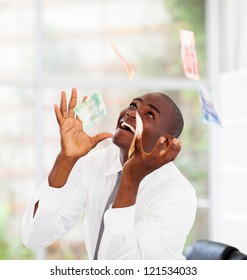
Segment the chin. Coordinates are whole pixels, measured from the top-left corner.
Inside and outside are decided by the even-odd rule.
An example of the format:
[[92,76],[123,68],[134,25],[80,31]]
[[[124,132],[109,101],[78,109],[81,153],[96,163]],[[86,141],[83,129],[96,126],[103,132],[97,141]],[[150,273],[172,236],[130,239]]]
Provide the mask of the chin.
[[125,137],[121,137],[121,135],[119,135],[117,131],[116,131],[114,135],[113,134],[112,143],[121,149],[128,151],[131,144],[131,141],[128,141],[131,139],[126,139]]

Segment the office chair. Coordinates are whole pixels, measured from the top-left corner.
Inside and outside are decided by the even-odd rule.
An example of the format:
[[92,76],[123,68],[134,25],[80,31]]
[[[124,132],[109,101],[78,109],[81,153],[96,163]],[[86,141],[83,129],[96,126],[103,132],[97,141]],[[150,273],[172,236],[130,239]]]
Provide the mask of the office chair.
[[247,255],[246,255],[242,253],[236,248],[226,244],[221,243],[208,240],[199,240],[186,249],[185,254],[186,259],[189,260],[247,260]]

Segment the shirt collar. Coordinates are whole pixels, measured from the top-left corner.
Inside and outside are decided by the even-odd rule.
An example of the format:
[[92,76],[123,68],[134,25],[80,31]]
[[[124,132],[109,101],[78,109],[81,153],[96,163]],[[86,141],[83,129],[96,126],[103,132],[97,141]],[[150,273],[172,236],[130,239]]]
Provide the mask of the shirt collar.
[[[117,147],[112,145],[111,150],[108,150],[109,153],[112,153],[112,159],[107,170],[106,171],[105,176],[108,176],[113,175],[117,173],[123,169],[123,167],[120,158],[120,149]],[[147,175],[142,181],[140,185],[139,190],[143,189],[146,184],[149,183],[149,182],[157,171],[156,169],[155,171]]]
[[117,146],[112,152],[113,152],[113,158],[110,164],[108,169],[106,171],[105,175],[107,176],[115,174],[122,170],[123,167],[122,166],[120,159],[120,150]]

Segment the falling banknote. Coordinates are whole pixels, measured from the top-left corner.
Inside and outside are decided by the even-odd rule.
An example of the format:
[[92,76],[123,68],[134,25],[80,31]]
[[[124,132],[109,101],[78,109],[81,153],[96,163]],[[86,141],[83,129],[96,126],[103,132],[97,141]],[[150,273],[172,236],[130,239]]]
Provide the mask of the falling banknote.
[[192,31],[180,29],[179,34],[181,45],[181,54],[183,65],[184,73],[186,77],[195,80],[196,87],[198,92],[198,96],[200,100],[201,105],[203,114],[203,120],[207,123],[213,123],[221,125],[220,119],[216,111],[210,94],[206,88],[199,82],[200,78],[197,63],[197,59],[195,47],[195,39],[194,32]]
[[181,54],[183,65],[184,73],[187,78],[190,78],[195,80],[199,80],[199,73],[197,65],[197,59],[195,47],[195,43],[194,32],[192,31],[180,29],[179,31],[179,35],[181,44]]
[[207,123],[213,123],[217,124],[221,126],[222,125],[219,117],[215,109],[212,98],[206,87],[204,87],[201,83],[195,82],[199,96],[202,108],[203,116],[203,120]]
[[118,57],[122,63],[128,75],[129,80],[133,79],[133,78],[135,74],[135,72],[133,67],[125,58],[120,52],[117,48],[109,38],[108,36],[105,36],[106,41],[108,42],[112,49]]
[[85,99],[82,103],[77,105],[74,109],[74,110],[76,114],[80,119],[83,123],[84,128],[89,128],[91,127],[97,122],[105,116],[107,115],[106,107],[100,94],[96,93],[93,93],[92,95]]
[[142,135],[143,131],[143,124],[142,120],[137,111],[136,112],[136,127],[135,132],[131,145],[129,149],[128,156],[129,159],[133,153],[135,149],[135,142],[138,135]]

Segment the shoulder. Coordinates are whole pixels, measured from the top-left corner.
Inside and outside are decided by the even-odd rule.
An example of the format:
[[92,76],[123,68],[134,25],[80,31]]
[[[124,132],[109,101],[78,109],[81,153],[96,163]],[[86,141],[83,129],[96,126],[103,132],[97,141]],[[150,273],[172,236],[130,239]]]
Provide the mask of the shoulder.
[[98,159],[103,158],[101,159],[107,160],[112,159],[118,156],[119,154],[119,148],[115,145],[113,143],[109,143],[106,147],[98,149],[92,150],[88,155],[88,157],[95,158],[93,159]]
[[174,163],[170,162],[169,164],[163,166],[157,170],[157,176],[159,181],[163,187],[169,188],[173,194],[174,195],[178,195],[195,197],[195,191],[193,187],[186,177],[184,176]]
[[103,169],[107,168],[107,166],[111,165],[119,156],[119,148],[112,143],[109,143],[108,145],[102,148],[94,149],[87,154],[87,155],[83,157],[78,160],[77,165],[80,168],[84,167],[85,168],[90,170],[104,167]]
[[197,203],[196,194],[194,189],[190,183],[174,164],[175,163],[169,163],[156,170],[147,177],[143,178],[145,179],[142,183],[140,191],[140,197],[137,201],[140,208],[144,207],[148,212],[162,220],[171,222],[173,224],[179,223],[184,224],[181,221],[181,216],[185,223],[188,219],[193,220],[196,212]]

